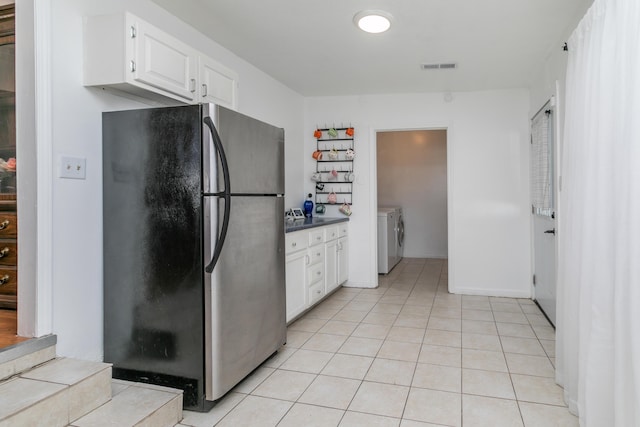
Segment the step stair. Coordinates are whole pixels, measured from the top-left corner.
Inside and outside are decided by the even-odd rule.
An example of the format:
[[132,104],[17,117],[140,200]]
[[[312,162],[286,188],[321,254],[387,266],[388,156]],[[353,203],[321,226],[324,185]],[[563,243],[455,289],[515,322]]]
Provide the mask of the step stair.
[[67,358],[55,358],[55,339],[52,345],[40,346],[12,354],[0,353],[0,427],[18,426],[81,427],[115,426],[124,427],[173,427],[182,420],[182,390],[112,379],[110,364]]

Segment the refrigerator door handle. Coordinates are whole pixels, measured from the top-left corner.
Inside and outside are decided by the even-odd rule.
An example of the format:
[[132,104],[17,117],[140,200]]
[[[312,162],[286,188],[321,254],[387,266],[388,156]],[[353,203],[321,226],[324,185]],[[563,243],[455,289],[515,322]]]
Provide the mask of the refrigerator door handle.
[[220,158],[222,168],[224,184],[223,190],[214,195],[224,198],[224,212],[222,226],[220,233],[217,239],[214,251],[210,263],[206,266],[205,270],[207,273],[211,273],[216,265],[221,253],[227,233],[228,229],[230,214],[230,205],[231,199],[230,194],[229,171],[226,155],[219,135],[210,117],[205,117],[204,122],[209,129],[212,135],[212,139],[217,153]]

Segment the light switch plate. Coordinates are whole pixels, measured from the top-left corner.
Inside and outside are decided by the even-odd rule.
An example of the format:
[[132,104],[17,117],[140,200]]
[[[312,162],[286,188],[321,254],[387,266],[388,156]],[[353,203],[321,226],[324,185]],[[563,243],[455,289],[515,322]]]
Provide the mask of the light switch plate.
[[60,159],[59,173],[59,177],[63,178],[76,179],[86,179],[86,158],[78,157],[61,156]]

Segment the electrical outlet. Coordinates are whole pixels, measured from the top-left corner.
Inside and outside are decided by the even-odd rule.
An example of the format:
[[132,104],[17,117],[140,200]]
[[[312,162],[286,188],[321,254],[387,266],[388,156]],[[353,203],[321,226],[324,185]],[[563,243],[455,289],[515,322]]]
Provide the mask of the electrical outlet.
[[76,179],[86,179],[86,158],[76,157],[60,156],[60,162],[59,177],[63,178]]

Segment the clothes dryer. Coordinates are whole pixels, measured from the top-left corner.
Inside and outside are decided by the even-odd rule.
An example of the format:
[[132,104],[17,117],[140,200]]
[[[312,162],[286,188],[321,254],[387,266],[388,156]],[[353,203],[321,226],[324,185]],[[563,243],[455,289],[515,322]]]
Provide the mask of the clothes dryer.
[[395,207],[380,207],[378,210],[378,272],[382,274],[387,274],[399,262],[402,257],[404,241],[404,226],[401,217],[401,208]]

